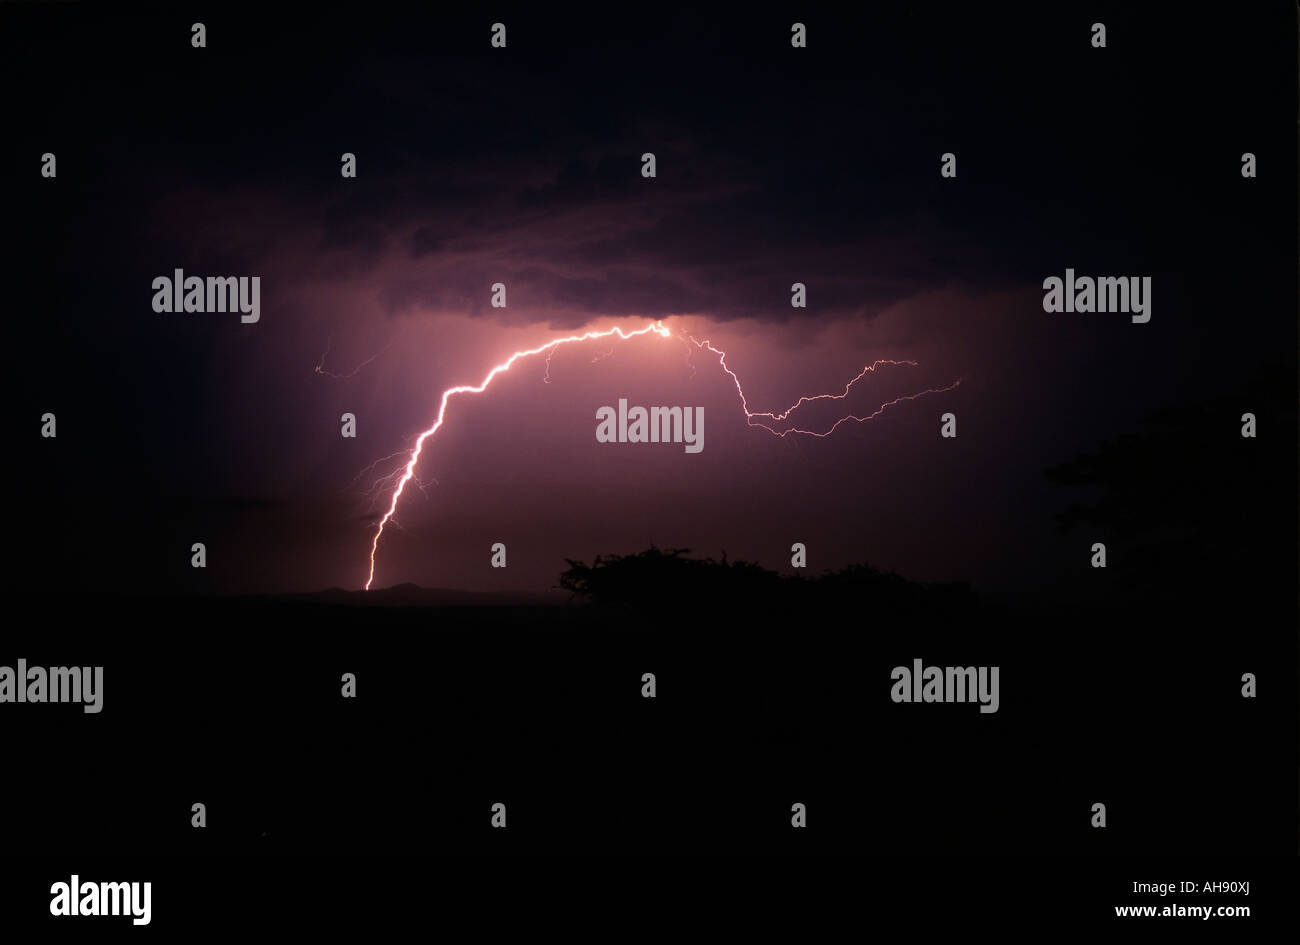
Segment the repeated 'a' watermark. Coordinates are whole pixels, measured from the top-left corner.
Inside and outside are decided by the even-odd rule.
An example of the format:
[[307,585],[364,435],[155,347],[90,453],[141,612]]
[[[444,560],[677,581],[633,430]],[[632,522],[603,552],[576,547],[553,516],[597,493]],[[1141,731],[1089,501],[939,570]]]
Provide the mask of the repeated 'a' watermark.
[[603,406],[596,411],[596,441],[602,443],[682,443],[686,453],[700,453],[704,446],[704,410],[703,406],[689,407],[628,407],[628,401],[623,398],[618,401],[618,408]]
[[155,291],[152,303],[154,312],[241,312],[241,322],[247,324],[256,323],[260,318],[260,276],[216,277],[185,276],[182,269],[175,269],[172,277],[160,276],[153,280],[152,287]]

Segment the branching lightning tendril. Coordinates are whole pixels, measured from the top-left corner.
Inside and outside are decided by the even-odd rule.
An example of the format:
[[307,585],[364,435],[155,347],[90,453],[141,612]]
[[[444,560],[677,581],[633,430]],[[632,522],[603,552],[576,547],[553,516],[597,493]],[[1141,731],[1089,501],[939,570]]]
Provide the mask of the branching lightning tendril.
[[324,365],[332,347],[332,335],[327,338],[326,347],[314,369],[314,373],[338,380],[347,380],[353,377],[365,367],[388,351],[396,340],[396,335],[379,351],[367,358],[350,371],[346,373],[337,373],[325,369]]

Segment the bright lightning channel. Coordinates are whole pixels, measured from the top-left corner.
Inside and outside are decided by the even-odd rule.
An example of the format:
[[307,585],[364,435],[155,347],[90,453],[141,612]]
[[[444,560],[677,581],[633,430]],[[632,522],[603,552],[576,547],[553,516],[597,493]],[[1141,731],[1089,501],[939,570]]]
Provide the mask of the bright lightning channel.
[[[378,523],[370,549],[369,571],[365,586],[368,591],[373,583],[378,545],[386,526],[392,522],[406,485],[413,480],[420,484],[414,473],[426,441],[437,433],[444,423],[448,404],[454,395],[483,393],[497,376],[507,371],[520,359],[546,353],[548,383],[550,356],[561,345],[606,338],[625,340],[652,333],[664,338],[675,337],[659,320],[641,328],[627,333],[620,328],[589,332],[557,339],[535,348],[519,351],[491,369],[480,384],[453,387],[443,392],[439,411],[434,424],[418,436],[393,490],[388,508]],[[792,412],[806,403],[822,400],[844,400],[858,381],[882,365],[898,365],[917,366],[915,361],[880,359],[867,366],[837,394],[822,394],[800,397],[792,406],[781,412],[752,412],[739,378],[726,363],[726,354],[706,340],[702,342],[686,335],[677,337],[700,350],[706,350],[718,356],[719,365],[735,384],[747,425],[763,429],[776,436],[783,437],[793,433],[818,437],[830,436],[841,424],[851,421],[861,423],[875,418],[891,406],[931,394],[950,391],[961,385],[961,379],[945,387],[928,389],[886,402],[870,414],[863,416],[852,414],[842,417],[823,432],[793,427],[779,431],[763,421],[780,422],[786,420]],[[379,481],[391,481],[395,473]],[[371,469],[383,459],[366,468]]]

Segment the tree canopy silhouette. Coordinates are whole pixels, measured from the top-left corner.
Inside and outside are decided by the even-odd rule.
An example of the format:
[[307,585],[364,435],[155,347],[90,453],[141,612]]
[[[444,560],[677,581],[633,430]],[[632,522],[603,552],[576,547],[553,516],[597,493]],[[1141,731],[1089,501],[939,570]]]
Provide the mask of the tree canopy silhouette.
[[566,558],[569,568],[560,575],[559,586],[589,601],[602,605],[632,606],[649,611],[665,610],[685,604],[697,609],[720,607],[746,610],[797,607],[802,609],[860,607],[876,616],[886,610],[907,610],[972,606],[977,601],[973,589],[965,582],[922,584],[864,565],[855,565],[815,577],[784,576],[751,562],[688,557],[690,549],[661,550],[652,545],[648,550],[632,555],[600,555],[590,565]]
[[[1119,574],[1121,588],[1128,593],[1152,594],[1233,595],[1244,582],[1294,585],[1296,560],[1297,409],[1293,375],[1278,369],[1263,373],[1245,389],[1233,395],[1154,411],[1145,418],[1141,429],[1103,442],[1093,451],[1045,471],[1051,482],[1084,493],[1057,516],[1061,530],[1086,529],[1095,541],[1107,542],[1108,566]],[[1256,416],[1256,437],[1242,437],[1243,414]]]

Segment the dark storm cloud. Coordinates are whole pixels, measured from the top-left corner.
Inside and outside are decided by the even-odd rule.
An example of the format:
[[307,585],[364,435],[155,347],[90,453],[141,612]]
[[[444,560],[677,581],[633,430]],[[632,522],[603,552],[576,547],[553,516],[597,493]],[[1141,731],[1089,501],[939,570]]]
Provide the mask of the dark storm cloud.
[[[878,310],[939,281],[986,282],[978,267],[961,268],[962,231],[922,211],[893,217],[864,213],[856,228],[846,226],[842,207],[825,214],[782,191],[778,174],[739,157],[731,174],[726,160],[715,155],[716,187],[684,186],[669,179],[642,180],[636,156],[625,154],[555,167],[553,180],[536,184],[503,167],[485,179],[500,181],[497,190],[483,184],[484,168],[458,187],[459,169],[448,169],[430,193],[417,180],[402,185],[365,178],[356,182],[358,194],[291,208],[292,224],[278,223],[297,241],[309,230],[320,234],[313,248],[325,257],[269,255],[259,263],[290,281],[322,275],[382,276],[381,302],[386,312],[403,313],[420,307],[516,320],[529,317],[520,306],[545,313],[548,320],[571,324],[615,313],[703,312],[717,319],[748,318],[783,320],[810,314],[840,316]],[[516,306],[501,313],[486,305],[491,284],[504,281]],[[792,282],[809,285],[809,310],[801,313],[789,309]],[[486,195],[482,205],[466,196],[476,192]]]
[[[46,509],[95,491],[67,522],[93,521],[93,505],[116,511],[104,534],[139,536],[154,561],[201,530],[215,549],[223,522],[258,561],[222,557],[230,586],[352,583],[376,513],[355,473],[425,430],[444,387],[478,380],[499,356],[551,337],[545,329],[608,324],[619,315],[676,315],[725,346],[764,410],[838,385],[876,357],[913,357],[922,365],[859,385],[864,398],[884,384],[962,385],[953,398],[976,477],[965,476],[931,441],[937,401],[924,400],[833,441],[757,441],[747,468],[755,509],[782,508],[793,488],[822,504],[821,522],[853,524],[823,483],[806,494],[807,477],[844,471],[844,489],[897,510],[895,560],[965,574],[989,547],[1008,547],[1006,574],[1026,549],[999,508],[1017,508],[1044,465],[1080,453],[1148,405],[1250,368],[1256,345],[1293,353],[1294,333],[1276,328],[1294,282],[1294,179],[1279,190],[1277,170],[1293,165],[1295,127],[1274,121],[1278,100],[1295,94],[1281,54],[1233,17],[1216,22],[1213,54],[1195,17],[1108,12],[1114,45],[1098,56],[1070,11],[930,10],[903,3],[801,8],[813,46],[790,50],[788,9],[649,10],[630,27],[612,17],[532,6],[490,13],[433,7],[374,17],[229,8],[209,13],[210,46],[199,55],[186,44],[191,14],[161,6],[135,18],[87,5],[1,4],[13,88],[3,179],[14,182],[16,227],[10,349],[29,362],[13,399],[27,416],[59,411],[59,470],[41,474]],[[520,471],[549,460],[556,482],[573,479],[561,442],[591,440],[588,403],[610,403],[635,367],[664,369],[665,395],[708,399],[712,456],[720,456],[738,405],[710,361],[646,341],[593,365],[586,350],[558,357],[534,456],[504,440],[484,442],[483,468]],[[1154,275],[1156,312],[1148,331],[1100,318],[1044,318],[1040,281],[1068,266],[1095,273]],[[160,315],[149,308],[150,279],[180,266],[188,273],[261,275],[263,319],[251,328],[207,314]],[[476,404],[458,403],[456,417],[493,418],[484,434],[536,402],[544,366],[530,363]],[[277,496],[291,506],[162,507],[152,529],[139,524],[132,495]],[[554,491],[520,480],[510,490],[521,527],[537,527],[539,555],[552,553]],[[454,422],[427,461],[448,485],[427,504],[408,489],[409,514],[441,515],[466,448]],[[677,499],[735,495],[734,470],[725,468]],[[718,541],[766,547],[760,519],[722,527]],[[489,483],[460,513],[467,521],[498,514],[501,494]],[[927,510],[961,501],[988,516],[949,527]],[[674,539],[693,517],[670,508],[646,521]],[[1248,147],[1261,153],[1261,179],[1243,183],[1235,163]],[[484,19],[510,22],[510,50],[489,49]],[[33,155],[59,151],[58,182],[36,179]],[[455,549],[407,546],[440,575]],[[343,411],[361,418],[357,442],[338,437]],[[939,178],[940,154],[957,153],[959,179]],[[790,283],[808,285],[808,309],[790,308]],[[508,284],[509,309],[488,305],[493,282]],[[339,177],[341,153],[357,154],[358,179]],[[587,556],[611,547],[586,536],[571,549]],[[887,486],[934,492],[900,504]],[[656,153],[658,178],[641,178],[643,152]],[[937,524],[918,536],[908,507]],[[699,515],[730,514],[727,503],[706,502]],[[793,487],[758,494],[763,479]],[[1291,214],[1269,228],[1270,207]]]
[[[94,194],[108,214],[158,222],[157,236],[192,245],[191,257],[261,265],[288,281],[332,275],[388,275],[402,257],[416,264],[386,296],[389,312],[435,303],[516,322],[524,313],[486,309],[481,300],[494,280],[556,290],[556,298],[531,300],[564,321],[650,307],[637,286],[665,286],[674,300],[657,306],[707,307],[712,317],[774,319],[868,314],[936,284],[1000,289],[1042,279],[1067,250],[1042,237],[1070,220],[1074,255],[1117,256],[1136,238],[1159,264],[1180,261],[1179,220],[1190,210],[1177,160],[1151,175],[1141,202],[1115,201],[1088,181],[1135,173],[1131,144],[1194,129],[1196,108],[1243,124],[1251,102],[1232,102],[1188,73],[1175,78],[1132,55],[1091,73],[1087,50],[1059,42],[1070,24],[1050,17],[951,11],[926,29],[902,4],[831,17],[816,5],[807,11],[816,55],[792,56],[782,10],[662,11],[631,31],[580,16],[512,16],[510,55],[491,56],[477,16],[444,12],[405,20],[402,30],[325,15],[279,21],[235,10],[199,67],[180,49],[166,60],[186,81],[159,85],[149,69],[105,69],[81,95],[58,98],[48,120],[102,144],[105,186]],[[206,220],[173,196],[186,189],[240,214],[245,232],[238,246],[211,237]],[[326,261],[295,258],[249,232],[314,234]],[[95,57],[93,21],[59,55]],[[946,149],[959,153],[961,182],[940,181],[937,157]],[[795,280],[809,284],[810,309],[793,312],[784,299]],[[1139,21],[1124,28],[1164,48],[1179,40]],[[338,178],[338,154],[357,152],[361,177],[345,183]],[[1174,106],[1122,108],[1127,96],[1150,101],[1175,90]],[[656,152],[660,177],[646,182],[639,174],[641,152]],[[237,133],[233,146],[215,146],[212,130]],[[1004,56],[1018,68],[993,73],[985,67]]]
[[[111,101],[142,102],[141,112],[113,130],[138,142],[113,175],[132,183],[103,197],[111,205],[141,196],[152,237],[180,250],[182,265],[206,263],[273,273],[281,288],[328,279],[374,279],[384,312],[445,308],[511,322],[536,318],[568,325],[615,312],[697,311],[718,319],[772,319],[870,314],[940,281],[979,285],[990,281],[985,259],[960,252],[973,241],[937,188],[937,149],[916,147],[916,135],[957,109],[942,97],[878,75],[842,83],[845,62],[830,55],[810,70],[776,58],[741,54],[746,35],[729,40],[713,19],[674,16],[656,25],[684,48],[683,60],[664,70],[653,37],[627,38],[617,52],[580,31],[519,24],[520,53],[485,81],[482,63],[452,39],[427,49],[397,48],[381,59],[339,62],[329,56],[338,37],[308,35],[292,75],[259,58],[246,85],[265,80],[261,98],[218,83],[217,73],[193,76],[198,102],[223,102],[258,144],[227,153],[220,162],[193,122],[150,145],[152,113],[178,111],[168,92],[128,72],[110,74],[84,107],[89,136],[106,126]],[[502,313],[485,305],[491,283],[504,281],[521,304]],[[581,48],[583,55],[547,59],[526,38],[540,28],[537,40]],[[341,181],[336,157],[346,149],[358,155],[359,179]],[[787,297],[795,280],[809,285],[809,310],[791,311]],[[640,157],[647,150],[657,155],[658,178],[642,179]],[[253,41],[258,50],[273,45],[263,29]],[[1008,238],[1005,230],[981,242],[994,246]],[[1023,258],[1012,244],[1002,258]]]
[[[978,15],[938,32],[918,31],[901,9],[870,12],[832,33],[810,12],[819,55],[793,59],[778,38],[788,27],[779,16],[666,13],[645,24],[645,34],[607,36],[599,25],[521,16],[512,27],[512,54],[491,59],[465,39],[481,26],[470,16],[411,21],[409,39],[337,29],[339,22],[231,24],[242,45],[213,44],[211,70],[188,73],[186,103],[143,71],[110,70],[83,99],[64,102],[88,139],[131,142],[106,154],[115,186],[96,194],[107,216],[147,221],[150,240],[167,245],[177,264],[272,273],[287,306],[296,287],[343,279],[372,282],[382,311],[448,310],[510,322],[540,320],[568,326],[615,313],[697,312],[719,320],[870,316],[919,292],[946,285],[976,290],[1032,284],[1057,267],[1061,253],[1041,239],[1062,217],[1076,221],[1076,245],[1113,252],[1117,233],[1146,232],[1152,214],[1167,218],[1180,187],[1155,185],[1147,206],[1107,205],[1104,195],[1065,185],[1126,160],[1101,140],[1037,119],[1047,94],[1004,78],[970,79],[1000,27]],[[1065,102],[1078,93],[1077,64],[1044,61],[1013,43],[1044,86],[1068,80]],[[198,117],[210,111],[213,128],[240,128],[246,147],[214,148]],[[959,153],[961,183],[938,179],[939,153]],[[513,306],[502,312],[485,304],[492,282],[507,283]],[[359,178],[340,180],[338,154],[357,154]],[[808,285],[809,309],[789,308],[790,284]],[[287,41],[298,52],[291,67],[267,53]],[[640,155],[655,152],[659,177],[642,179]],[[231,83],[224,56],[240,60],[241,80]],[[356,56],[370,43],[384,56]],[[1153,252],[1177,254],[1153,238]],[[178,120],[157,128],[160,113]]]
[[442,248],[443,238],[435,228],[428,226],[422,226],[412,235],[410,247],[412,259],[417,259],[436,252]]
[[624,202],[638,195],[635,189],[638,185],[644,186],[639,172],[640,164],[639,155],[633,152],[603,154],[594,164],[576,158],[560,168],[554,179],[538,187],[525,187],[518,193],[517,204],[525,210],[564,208],[572,206],[574,201],[593,202]]

